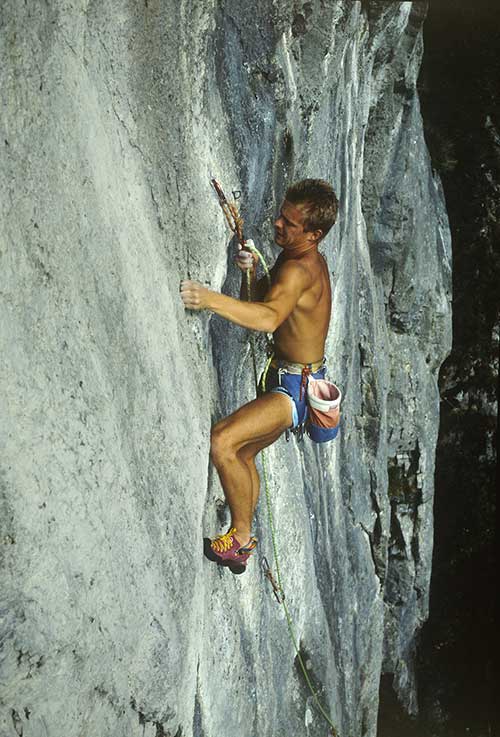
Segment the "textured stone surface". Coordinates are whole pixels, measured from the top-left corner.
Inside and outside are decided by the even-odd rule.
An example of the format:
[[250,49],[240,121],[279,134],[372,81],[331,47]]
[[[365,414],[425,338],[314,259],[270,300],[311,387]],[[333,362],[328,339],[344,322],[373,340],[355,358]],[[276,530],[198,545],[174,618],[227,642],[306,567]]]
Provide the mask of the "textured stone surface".
[[[179,280],[187,275],[231,292],[238,288],[223,218],[208,188],[211,170],[229,187],[242,189],[247,231],[273,257],[271,220],[288,181],[305,176],[321,176],[334,182],[341,201],[340,219],[323,247],[334,276],[335,297],[328,347],[330,374],[345,392],[343,430],[337,441],[326,448],[280,440],[268,454],[285,589],[300,644],[311,665],[311,676],[342,735],[375,735],[380,673],[394,672],[397,692],[410,710],[416,709],[413,664],[416,635],[427,614],[431,554],[434,451],[438,424],[437,370],[449,348],[449,236],[441,189],[431,173],[414,85],[421,57],[422,4],[338,2],[166,3],[66,2],[25,5],[9,0],[1,8],[3,124],[1,174],[2,242],[2,589],[1,734],[7,737],[136,736],[323,735],[326,731],[297,670],[283,615],[262,578],[257,559],[244,577],[236,578],[201,559],[199,537],[227,520],[220,487],[208,461],[210,422],[253,396],[247,333],[208,315],[184,314],[178,295]],[[262,552],[271,557],[270,537],[262,502],[256,527]]]

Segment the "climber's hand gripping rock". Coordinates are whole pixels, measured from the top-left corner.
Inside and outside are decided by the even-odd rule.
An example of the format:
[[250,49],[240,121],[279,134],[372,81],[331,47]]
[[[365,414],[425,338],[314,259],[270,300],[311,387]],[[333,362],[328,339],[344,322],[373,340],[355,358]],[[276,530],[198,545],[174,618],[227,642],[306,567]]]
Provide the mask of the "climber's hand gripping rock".
[[209,289],[198,282],[189,280],[181,280],[180,290],[181,298],[185,307],[192,310],[202,310],[208,308],[208,298],[210,293]]

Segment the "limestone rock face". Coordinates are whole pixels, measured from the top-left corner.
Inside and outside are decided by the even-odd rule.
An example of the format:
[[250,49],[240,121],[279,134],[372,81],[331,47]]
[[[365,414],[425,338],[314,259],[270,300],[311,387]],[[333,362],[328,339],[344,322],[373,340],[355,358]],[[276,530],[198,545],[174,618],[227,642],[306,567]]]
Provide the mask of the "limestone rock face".
[[179,298],[179,281],[187,276],[235,294],[239,286],[228,232],[208,179],[213,172],[229,190],[240,189],[247,230],[271,262],[276,255],[271,222],[288,183],[308,175],[331,180],[340,198],[340,218],[322,247],[333,274],[334,304],[328,344],[329,374],[345,394],[340,438],[324,447],[280,439],[267,455],[283,582],[296,634],[316,688],[342,736],[375,735],[380,674],[392,671],[397,692],[410,711],[417,709],[413,665],[416,636],[427,615],[432,546],[433,469],[439,410],[436,375],[450,345],[450,242],[443,198],[425,147],[415,83],[421,57],[422,3],[306,2],[194,2],[49,0],[43,4],[5,0],[1,9],[2,158],[0,166],[2,343],[2,586],[1,735],[7,737],[230,737],[324,735],[328,731],[299,673],[283,613],[260,572],[259,555],[273,556],[264,500],[255,526],[260,548],[244,576],[236,577],[201,558],[201,536],[221,530],[228,519],[220,486],[208,459],[211,422],[254,397],[247,332],[205,313],[186,313]]

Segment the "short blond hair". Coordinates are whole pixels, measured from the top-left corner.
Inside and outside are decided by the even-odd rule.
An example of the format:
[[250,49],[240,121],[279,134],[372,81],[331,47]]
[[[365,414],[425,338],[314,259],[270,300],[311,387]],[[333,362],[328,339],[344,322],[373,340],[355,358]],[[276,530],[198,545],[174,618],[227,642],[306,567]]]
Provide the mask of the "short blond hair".
[[326,180],[316,179],[304,179],[293,184],[286,190],[285,200],[295,205],[302,205],[304,214],[304,231],[309,232],[321,229],[323,234],[321,238],[325,237],[337,219],[339,202],[332,187]]

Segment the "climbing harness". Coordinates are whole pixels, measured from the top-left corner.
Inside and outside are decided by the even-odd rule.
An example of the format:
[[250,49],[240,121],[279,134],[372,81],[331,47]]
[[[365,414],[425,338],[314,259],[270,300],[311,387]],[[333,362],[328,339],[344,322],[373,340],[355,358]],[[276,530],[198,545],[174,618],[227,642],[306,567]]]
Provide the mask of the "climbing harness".
[[[294,648],[303,675],[309,690],[319,711],[330,727],[332,737],[339,737],[339,734],[332,720],[323,707],[313,686],[297,642],[291,616],[285,598],[277,550],[276,533],[272,511],[266,456],[263,449],[261,455],[262,468],[267,510],[276,572],[276,580],[273,575],[266,557],[262,557],[262,570],[272,587],[273,593],[278,603],[282,605],[284,610],[290,638]],[[236,235],[241,246],[255,254],[261,263],[270,285],[271,279],[268,267],[263,256],[258,249],[247,245],[243,235],[243,221],[235,202],[230,203],[227,199],[219,182],[212,175],[211,182],[215,190],[231,231]],[[257,376],[257,369],[256,354],[253,336],[251,332],[250,337],[250,343],[256,392],[259,393],[259,382]],[[261,389],[265,392],[267,373],[274,357],[272,352],[266,363],[260,382]],[[247,293],[248,301],[251,301],[251,279],[250,270],[247,270]],[[235,195],[240,193],[233,192],[233,196],[238,199]]]

